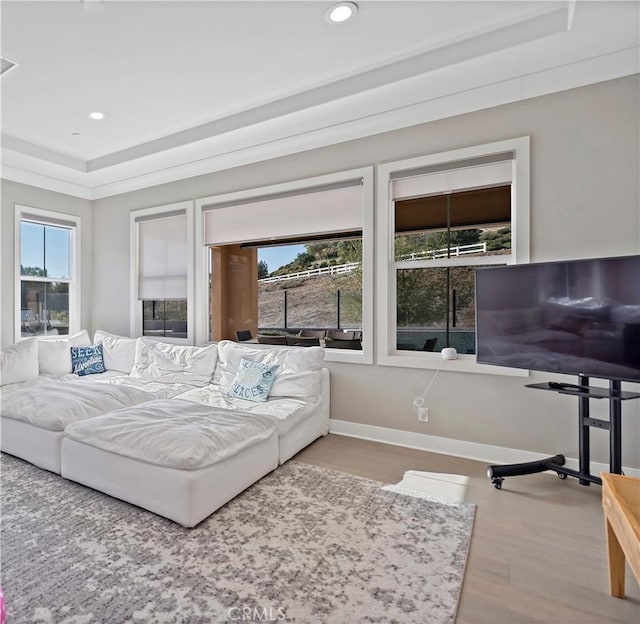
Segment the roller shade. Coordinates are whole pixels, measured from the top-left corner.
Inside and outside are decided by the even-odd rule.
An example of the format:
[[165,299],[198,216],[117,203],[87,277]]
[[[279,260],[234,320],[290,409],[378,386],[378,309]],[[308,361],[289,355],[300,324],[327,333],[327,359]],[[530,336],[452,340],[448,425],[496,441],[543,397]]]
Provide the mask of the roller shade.
[[46,217],[30,214],[27,212],[22,212],[20,217],[22,221],[26,221],[31,223],[43,225],[48,225],[73,229],[77,226],[76,222],[64,220],[64,219],[46,216]]
[[489,226],[509,223],[511,219],[511,185],[487,188],[395,201],[395,233],[402,233],[435,230],[443,230],[448,228],[459,229],[467,227]]
[[507,152],[447,163],[442,163],[417,169],[395,172],[391,180],[391,192],[395,207],[395,234],[414,232],[509,224],[511,220],[511,188],[514,152]]
[[418,172],[404,172],[394,175],[391,183],[392,189],[392,199],[395,201],[476,189],[508,185],[512,182],[512,157],[508,155],[508,159],[490,163],[467,166],[457,163],[451,164],[449,169],[424,173]]
[[138,300],[187,299],[187,218],[185,212],[152,218],[136,220],[138,231]]
[[265,197],[249,202],[214,206],[205,211],[205,245],[222,245],[288,239],[299,239],[333,233],[361,231],[363,222],[363,193],[362,179],[337,186],[306,189],[302,192]]

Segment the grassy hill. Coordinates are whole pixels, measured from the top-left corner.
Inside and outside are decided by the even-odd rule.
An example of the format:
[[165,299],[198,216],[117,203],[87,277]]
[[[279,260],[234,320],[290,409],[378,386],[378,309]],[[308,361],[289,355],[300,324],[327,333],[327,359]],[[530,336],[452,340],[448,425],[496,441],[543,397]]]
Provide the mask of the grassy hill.
[[[361,269],[345,275],[312,277],[304,279],[265,283],[259,283],[259,327],[264,328],[283,328],[285,324],[284,292],[287,292],[287,327],[292,328],[357,328],[361,327],[362,304],[361,283]],[[474,267],[456,267],[449,269],[442,267],[426,269],[411,268],[398,271],[398,327],[443,327],[448,314],[451,318],[454,296],[456,304],[455,322],[457,327],[475,327],[474,298]],[[449,233],[440,232],[401,236],[396,240],[396,253],[406,254],[427,249],[440,249],[447,245],[447,236],[451,245],[487,242],[487,252],[492,255],[510,253],[511,231],[509,227],[467,230]],[[341,240],[336,241],[309,243],[293,261],[270,273],[272,277],[306,270],[360,261],[362,257],[362,240]],[[338,318],[338,290],[340,294],[340,318]],[[267,267],[263,267],[263,276],[267,273]]]
[[284,328],[284,306],[285,290],[287,294],[287,326],[298,328],[338,328],[337,307],[337,294],[340,290],[340,327],[361,328],[361,291],[359,287],[360,279],[353,274],[339,276],[322,276],[303,279],[259,284],[259,328]]

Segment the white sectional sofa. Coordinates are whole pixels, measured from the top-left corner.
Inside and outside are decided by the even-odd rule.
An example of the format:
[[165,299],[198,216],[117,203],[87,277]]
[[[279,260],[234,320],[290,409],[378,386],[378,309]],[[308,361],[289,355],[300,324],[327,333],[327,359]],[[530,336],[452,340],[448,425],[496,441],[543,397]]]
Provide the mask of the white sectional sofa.
[[[270,347],[224,341],[203,347],[178,346],[142,338],[132,339],[97,331],[93,342],[101,346],[105,372],[81,376],[71,373],[70,347],[88,347],[92,344],[86,331],[61,340],[27,339],[2,351],[0,406],[2,451],[164,516],[186,526],[194,526],[213,511],[329,430],[329,372],[323,367],[324,351],[319,347]],[[257,400],[245,386],[238,386],[239,368],[249,368],[249,378],[258,375],[257,390],[265,397],[264,378],[273,383],[265,400]]]

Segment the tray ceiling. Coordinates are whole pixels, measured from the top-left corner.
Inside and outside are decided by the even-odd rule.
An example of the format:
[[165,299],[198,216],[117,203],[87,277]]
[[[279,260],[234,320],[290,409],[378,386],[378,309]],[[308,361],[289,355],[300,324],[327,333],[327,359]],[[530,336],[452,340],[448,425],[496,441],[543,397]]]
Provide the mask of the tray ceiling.
[[[1,2],[2,34],[1,55],[17,65],[1,77],[3,177],[89,197],[98,197],[362,136],[489,106],[638,72],[638,2],[500,2],[362,1],[355,19],[340,25],[327,24],[324,15],[331,1],[186,2],[94,0],[90,2]],[[91,111],[102,111],[106,117],[98,122],[87,117]]]

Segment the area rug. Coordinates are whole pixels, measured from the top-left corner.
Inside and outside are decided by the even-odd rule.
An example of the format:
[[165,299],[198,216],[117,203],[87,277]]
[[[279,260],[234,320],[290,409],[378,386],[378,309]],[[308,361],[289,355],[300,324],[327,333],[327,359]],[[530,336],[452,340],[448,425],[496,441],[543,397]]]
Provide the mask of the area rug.
[[11,457],[2,456],[2,580],[10,624],[33,622],[45,624],[134,623],[207,624],[242,622],[279,622],[304,624],[399,623],[440,624],[454,622],[471,536],[475,506],[466,503],[447,505],[382,489],[382,483],[291,461],[272,472],[193,529],[185,529],[172,522]]

